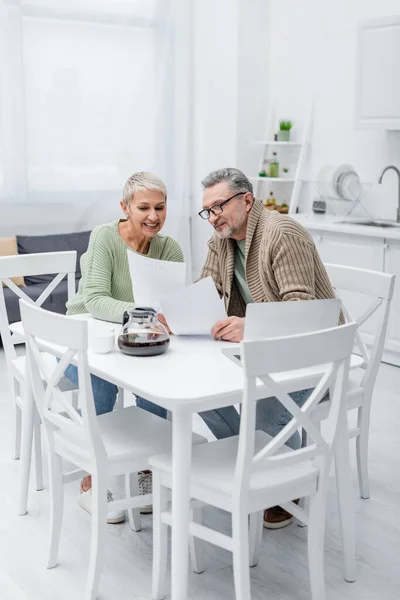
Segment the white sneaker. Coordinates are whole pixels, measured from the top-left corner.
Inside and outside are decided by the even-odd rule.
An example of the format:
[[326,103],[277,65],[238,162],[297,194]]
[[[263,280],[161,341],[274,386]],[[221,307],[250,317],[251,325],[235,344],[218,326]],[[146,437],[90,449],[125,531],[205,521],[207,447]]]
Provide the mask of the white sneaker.
[[[150,472],[146,473],[142,472],[138,472],[138,477],[139,495],[152,494],[152,473]],[[140,514],[152,514],[152,505],[147,505],[140,508]]]
[[[125,519],[125,510],[120,510],[110,507],[107,512],[107,524],[115,524],[122,523]],[[91,507],[92,503],[92,489],[85,491],[81,491],[79,495],[79,505],[87,512],[91,515],[92,513]],[[107,502],[113,501],[113,496],[111,492],[107,489]]]

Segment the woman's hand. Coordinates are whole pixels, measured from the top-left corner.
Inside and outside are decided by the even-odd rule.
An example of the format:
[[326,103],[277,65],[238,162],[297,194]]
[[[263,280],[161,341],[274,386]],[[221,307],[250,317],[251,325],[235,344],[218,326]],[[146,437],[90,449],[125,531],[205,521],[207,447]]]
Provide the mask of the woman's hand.
[[166,328],[169,334],[173,335],[173,334],[169,327],[167,323],[164,315],[160,313],[158,313],[157,318]]
[[211,333],[216,340],[221,339],[225,341],[235,342],[239,342],[243,339],[245,318],[241,318],[234,316],[222,320],[216,323],[212,329]]

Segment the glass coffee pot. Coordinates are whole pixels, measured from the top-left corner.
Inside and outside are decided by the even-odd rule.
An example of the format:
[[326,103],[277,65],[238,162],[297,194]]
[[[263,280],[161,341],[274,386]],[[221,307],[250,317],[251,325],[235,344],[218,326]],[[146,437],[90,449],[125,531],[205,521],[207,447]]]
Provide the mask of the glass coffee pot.
[[170,338],[167,329],[157,318],[157,310],[147,307],[134,307],[124,312],[123,319],[123,326],[118,338],[118,347],[123,353],[134,356],[151,356],[164,353],[169,348]]

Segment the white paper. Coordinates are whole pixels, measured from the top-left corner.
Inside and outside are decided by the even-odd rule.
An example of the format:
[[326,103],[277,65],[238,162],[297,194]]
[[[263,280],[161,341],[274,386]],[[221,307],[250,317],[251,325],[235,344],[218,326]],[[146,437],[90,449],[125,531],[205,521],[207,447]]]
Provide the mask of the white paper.
[[161,297],[161,302],[163,313],[172,332],[176,335],[210,335],[212,327],[219,321],[227,317],[223,300],[219,296],[214,283],[211,277],[207,277],[194,284],[187,287],[180,291],[168,294]]
[[186,281],[186,263],[168,261],[149,258],[138,253],[127,250],[129,267],[135,304],[143,306],[149,306],[160,309],[161,308],[160,301],[161,296],[184,288]]

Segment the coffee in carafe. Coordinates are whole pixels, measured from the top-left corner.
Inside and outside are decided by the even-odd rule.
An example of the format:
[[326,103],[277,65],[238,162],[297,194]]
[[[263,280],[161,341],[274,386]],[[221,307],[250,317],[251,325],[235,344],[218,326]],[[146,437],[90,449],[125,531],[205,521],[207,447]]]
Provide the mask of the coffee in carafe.
[[168,332],[164,325],[157,319],[157,313],[155,309],[148,307],[135,307],[124,312],[122,330],[118,337],[118,347],[124,353],[133,356],[152,356],[164,353],[168,349],[170,341]]

